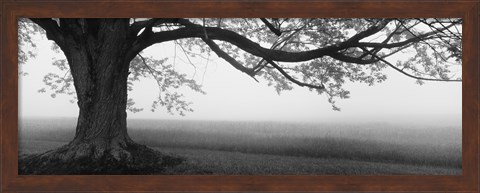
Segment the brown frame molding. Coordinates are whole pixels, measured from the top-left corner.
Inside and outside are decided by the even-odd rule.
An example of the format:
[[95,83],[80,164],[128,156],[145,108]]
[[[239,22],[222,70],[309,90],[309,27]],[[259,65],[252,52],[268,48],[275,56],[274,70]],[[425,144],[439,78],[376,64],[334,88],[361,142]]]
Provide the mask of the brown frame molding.
[[[375,191],[402,192],[406,191],[423,192],[479,192],[479,106],[479,57],[480,53],[479,29],[480,5],[478,0],[448,1],[323,1],[287,1],[283,0],[253,1],[236,0],[232,1],[211,0],[197,1],[137,1],[133,0],[101,1],[86,0],[82,1],[66,0],[61,1],[39,0],[1,0],[1,32],[0,97],[1,192],[42,192],[65,191],[73,192],[86,191],[130,192],[187,191],[270,191],[274,192],[285,191]],[[113,176],[63,176],[59,175],[43,176],[21,176],[17,175],[18,155],[18,95],[17,28],[16,21],[17,17],[460,17],[464,19],[463,30],[463,41],[462,126],[462,155],[463,175],[459,176],[292,176],[132,176],[125,175]]]

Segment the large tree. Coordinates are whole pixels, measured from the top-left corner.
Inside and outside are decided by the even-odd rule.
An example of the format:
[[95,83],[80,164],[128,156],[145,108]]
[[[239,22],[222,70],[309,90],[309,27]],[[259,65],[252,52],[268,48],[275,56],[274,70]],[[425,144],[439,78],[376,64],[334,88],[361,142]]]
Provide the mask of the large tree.
[[[258,81],[266,81],[278,91],[293,89],[294,84],[328,96],[334,110],[340,110],[335,104],[336,98],[347,98],[350,93],[341,86],[347,81],[362,82],[370,85],[386,80],[384,69],[391,68],[422,83],[422,81],[461,81],[460,76],[450,69],[461,67],[461,19],[291,19],[269,18],[247,19],[197,19],[175,18],[147,19],[83,19],[33,18],[20,20],[19,45],[35,45],[35,40],[29,36],[31,32],[40,32],[55,43],[54,49],[63,52],[67,60],[59,60],[53,63],[67,74],[63,76],[51,73],[46,75],[44,81],[49,88],[40,92],[52,91],[52,96],[63,93],[74,95],[79,107],[79,115],[74,139],[65,146],[40,154],[25,157],[20,160],[20,173],[33,174],[70,172],[79,174],[102,173],[130,173],[161,172],[162,168],[180,160],[159,153],[130,139],[127,132],[127,110],[140,111],[126,93],[132,89],[132,82],[150,76],[156,80],[161,92],[151,107],[165,106],[170,113],[177,112],[181,114],[192,110],[181,94],[169,91],[185,86],[202,93],[201,86],[184,74],[177,72],[166,60],[142,56],[142,51],[155,44],[173,41],[188,55],[207,55],[212,52],[229,63],[234,68]],[[410,57],[392,64],[387,60],[389,56],[410,52]],[[35,54],[19,49],[19,62],[22,63]],[[66,170],[71,167],[78,168],[74,170]]]

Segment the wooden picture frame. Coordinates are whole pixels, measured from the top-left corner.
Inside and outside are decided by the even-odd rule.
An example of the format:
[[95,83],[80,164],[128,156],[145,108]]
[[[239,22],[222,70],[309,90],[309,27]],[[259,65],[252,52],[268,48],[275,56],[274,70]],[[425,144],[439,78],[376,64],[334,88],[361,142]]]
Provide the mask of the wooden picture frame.
[[[219,1],[124,1],[76,1],[72,0],[54,1],[43,0],[31,1],[3,0],[1,6],[1,55],[0,93],[1,182],[1,192],[130,192],[151,192],[170,191],[181,192],[212,191],[217,192],[244,191],[248,192],[257,191],[283,192],[294,191],[321,191],[325,192],[340,191],[437,192],[479,192],[479,79],[479,44],[479,28],[480,6],[478,1],[340,1]],[[216,176],[205,175],[182,176],[84,175],[68,175],[24,176],[18,175],[18,102],[17,21],[19,17],[135,17],[143,18],[156,17],[372,17],[379,18],[396,17],[409,18],[432,17],[452,17],[463,18],[463,36],[462,145],[462,176],[413,176],[409,175],[391,176]]]

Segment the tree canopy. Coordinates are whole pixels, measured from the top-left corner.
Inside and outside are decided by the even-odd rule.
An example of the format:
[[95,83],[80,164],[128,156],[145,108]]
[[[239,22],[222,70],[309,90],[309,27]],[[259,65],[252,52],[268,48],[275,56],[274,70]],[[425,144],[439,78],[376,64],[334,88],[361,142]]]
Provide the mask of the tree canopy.
[[[335,104],[336,99],[349,98],[349,91],[343,88],[344,82],[360,82],[371,85],[385,81],[387,77],[384,70],[389,67],[421,84],[425,81],[461,81],[461,74],[457,74],[457,70],[461,67],[462,49],[461,19],[443,18],[420,18],[410,19],[388,18],[381,19],[361,18],[352,19],[336,18],[192,18],[134,18],[129,20],[128,36],[129,45],[126,53],[125,58],[130,61],[128,83],[128,89],[133,90],[132,83],[143,77],[150,77],[156,80],[159,88],[158,98],[152,104],[152,111],[160,106],[166,107],[169,112],[182,114],[192,110],[179,88],[187,87],[197,92],[204,93],[200,84],[174,68],[171,60],[167,58],[144,57],[141,52],[150,46],[164,42],[174,41],[187,57],[206,56],[207,61],[212,53],[225,60],[233,67],[258,82],[265,82],[279,93],[286,90],[291,90],[296,85],[327,96],[334,110],[340,110]],[[85,33],[102,27],[96,19],[80,19],[76,22],[61,18],[19,19],[19,46],[36,46],[35,40],[31,38],[31,33],[42,33],[56,44],[51,48],[62,53],[67,40],[68,33]],[[69,72],[69,63],[67,59],[60,59],[52,63],[65,73],[60,74],[50,73],[46,74],[43,81],[46,87],[39,90],[54,97],[58,94],[76,95],[72,76]],[[19,49],[19,63],[24,63],[31,57],[35,57],[35,52]],[[143,110],[135,107],[133,99],[128,99],[128,110],[135,112]],[[394,55],[404,55],[409,57],[393,63],[388,58]],[[98,41],[100,37],[87,37],[79,41]],[[191,65],[198,65],[188,60]]]

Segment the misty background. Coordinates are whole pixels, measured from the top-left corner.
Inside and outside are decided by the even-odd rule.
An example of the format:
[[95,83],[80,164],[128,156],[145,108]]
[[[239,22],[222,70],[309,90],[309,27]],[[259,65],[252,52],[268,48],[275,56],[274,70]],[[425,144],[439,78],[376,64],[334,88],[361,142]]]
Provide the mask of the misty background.
[[[294,89],[290,91],[285,91],[278,95],[273,87],[268,87],[266,81],[256,82],[248,76],[240,72],[214,54],[187,58],[180,48],[169,42],[150,47],[142,54],[146,57],[151,56],[158,58],[169,57],[167,63],[174,64],[176,69],[187,74],[202,84],[205,95],[185,89],[183,93],[187,101],[191,101],[194,112],[187,112],[185,116],[168,114],[164,108],[159,107],[154,112],[150,111],[152,102],[158,95],[158,86],[153,78],[134,82],[134,91],[127,93],[136,103],[135,107],[145,109],[138,113],[127,112],[130,119],[209,120],[237,120],[299,122],[317,122],[366,123],[376,122],[387,123],[411,123],[417,125],[444,125],[461,126],[461,90],[461,83],[455,82],[438,82],[428,81],[423,85],[416,84],[415,80],[399,73],[390,68],[386,69],[387,80],[372,86],[360,83],[345,83],[344,87],[351,92],[349,99],[338,99],[336,105],[341,108],[341,112],[333,111],[325,96],[294,85]],[[32,58],[24,65],[20,66],[20,70],[28,75],[19,77],[19,117],[78,117],[78,104],[69,102],[74,97],[60,94],[53,98],[48,94],[37,91],[44,87],[43,77],[47,72],[60,72],[52,63],[54,58],[64,58],[63,53],[57,53],[51,50],[52,43],[44,37],[37,34],[33,38],[38,39],[37,48],[24,48],[38,53],[36,58]],[[407,58],[408,53],[393,56],[386,59],[392,63]],[[191,60],[195,67],[187,61]]]

